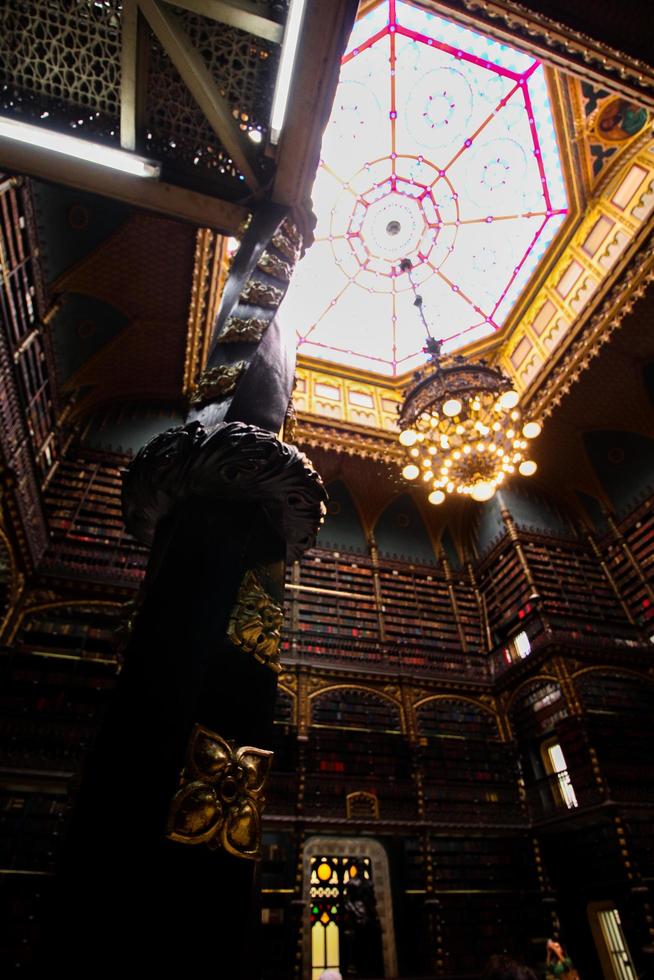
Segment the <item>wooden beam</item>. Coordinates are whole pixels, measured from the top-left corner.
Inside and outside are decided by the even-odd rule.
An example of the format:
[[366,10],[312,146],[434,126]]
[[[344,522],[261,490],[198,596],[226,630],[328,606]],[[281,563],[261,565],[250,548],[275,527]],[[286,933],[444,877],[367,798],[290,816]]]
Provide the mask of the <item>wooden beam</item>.
[[254,146],[241,130],[226,99],[221,95],[215,82],[203,59],[179,24],[178,19],[157,0],[138,0],[141,9],[152,29],[174,64],[189,90],[225,149],[243,176],[249,188],[255,191],[260,189],[257,154]]
[[283,38],[284,26],[261,15],[260,8],[246,0],[166,0],[171,4],[208,18],[228,25],[250,34],[280,45]]
[[142,16],[139,11],[137,0],[123,0],[123,7],[121,17],[121,76],[120,131],[121,145],[123,149],[134,151],[142,148],[147,82],[148,41]]
[[250,211],[239,205],[174,185],[150,179],[137,177],[64,155],[0,137],[0,167],[16,173],[25,174],[117,200],[132,206],[155,212],[200,226],[212,228],[226,235],[237,235]]
[[277,153],[277,168],[273,190],[273,202],[296,207],[305,205],[309,200],[319,161],[323,132],[330,115],[340,71],[340,61],[353,24],[357,8],[356,0],[330,0],[330,2],[311,4],[305,15],[296,57],[287,109]]

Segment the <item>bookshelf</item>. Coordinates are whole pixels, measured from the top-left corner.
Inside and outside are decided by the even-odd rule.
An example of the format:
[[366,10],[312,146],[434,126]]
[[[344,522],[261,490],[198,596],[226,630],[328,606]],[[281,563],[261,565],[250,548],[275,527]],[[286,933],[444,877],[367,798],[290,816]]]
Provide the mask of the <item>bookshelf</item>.
[[147,549],[139,545],[124,528],[121,505],[122,474],[127,458],[103,454],[79,447],[73,455],[60,462],[46,490],[45,503],[53,541],[46,559],[46,567],[76,576],[85,575],[91,571],[96,578],[130,586],[135,589],[141,582],[147,562]]
[[650,500],[646,500],[617,524],[613,522],[613,529],[605,538],[602,543],[610,570],[635,622],[649,635],[654,634],[654,595],[653,591],[654,571],[654,514]]
[[435,822],[453,820],[463,824],[521,823],[523,818],[518,795],[518,771],[513,747],[500,741],[497,725],[492,715],[469,702],[452,699],[435,699],[416,709],[416,719],[421,746],[420,759],[423,781],[426,818]]

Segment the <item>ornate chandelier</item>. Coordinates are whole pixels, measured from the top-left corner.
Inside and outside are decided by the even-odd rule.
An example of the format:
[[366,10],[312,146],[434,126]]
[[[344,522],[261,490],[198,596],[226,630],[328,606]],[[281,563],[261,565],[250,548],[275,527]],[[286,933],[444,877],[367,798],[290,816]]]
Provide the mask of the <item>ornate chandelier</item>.
[[524,421],[518,407],[519,395],[501,369],[488,365],[485,361],[471,362],[459,354],[445,361],[441,360],[441,343],[432,337],[424,314],[422,301],[411,276],[411,262],[405,258],[400,265],[401,271],[408,272],[417,307],[427,333],[425,351],[429,356],[429,364],[426,369],[415,374],[416,383],[407,391],[399,413],[400,442],[409,457],[401,473],[409,481],[421,480],[429,490],[428,500],[435,505],[441,504],[449,494],[467,495],[477,501],[488,501],[506,478],[517,471],[524,476],[532,476],[538,466],[527,454],[529,442],[541,433],[541,425],[536,421]]

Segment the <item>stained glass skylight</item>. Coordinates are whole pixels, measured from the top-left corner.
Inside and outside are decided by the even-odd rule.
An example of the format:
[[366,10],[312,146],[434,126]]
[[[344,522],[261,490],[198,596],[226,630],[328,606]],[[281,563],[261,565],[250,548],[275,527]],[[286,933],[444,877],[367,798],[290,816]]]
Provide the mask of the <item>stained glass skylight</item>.
[[531,56],[399,0],[385,0],[356,22],[345,54],[333,109],[323,140],[321,160],[312,194],[317,218],[316,241],[298,267],[282,309],[284,320],[296,328],[300,353],[387,375],[401,374],[423,363],[424,330],[415,309],[407,273],[400,270],[400,260],[409,257],[432,335],[443,340],[444,353],[497,332],[565,219],[567,200],[543,67]]

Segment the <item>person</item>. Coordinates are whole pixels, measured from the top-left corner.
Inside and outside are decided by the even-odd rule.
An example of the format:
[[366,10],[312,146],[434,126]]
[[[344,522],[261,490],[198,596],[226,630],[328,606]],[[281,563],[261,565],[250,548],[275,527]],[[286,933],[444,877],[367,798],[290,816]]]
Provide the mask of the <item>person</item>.
[[579,980],[579,976],[572,963],[571,959],[567,956],[563,947],[558,941],[552,939],[548,939],[546,947],[547,951],[545,975],[546,978],[557,978],[561,977],[565,980]]
[[501,955],[494,955],[489,960],[482,975],[482,980],[536,980],[536,976],[530,968],[507,956]]

